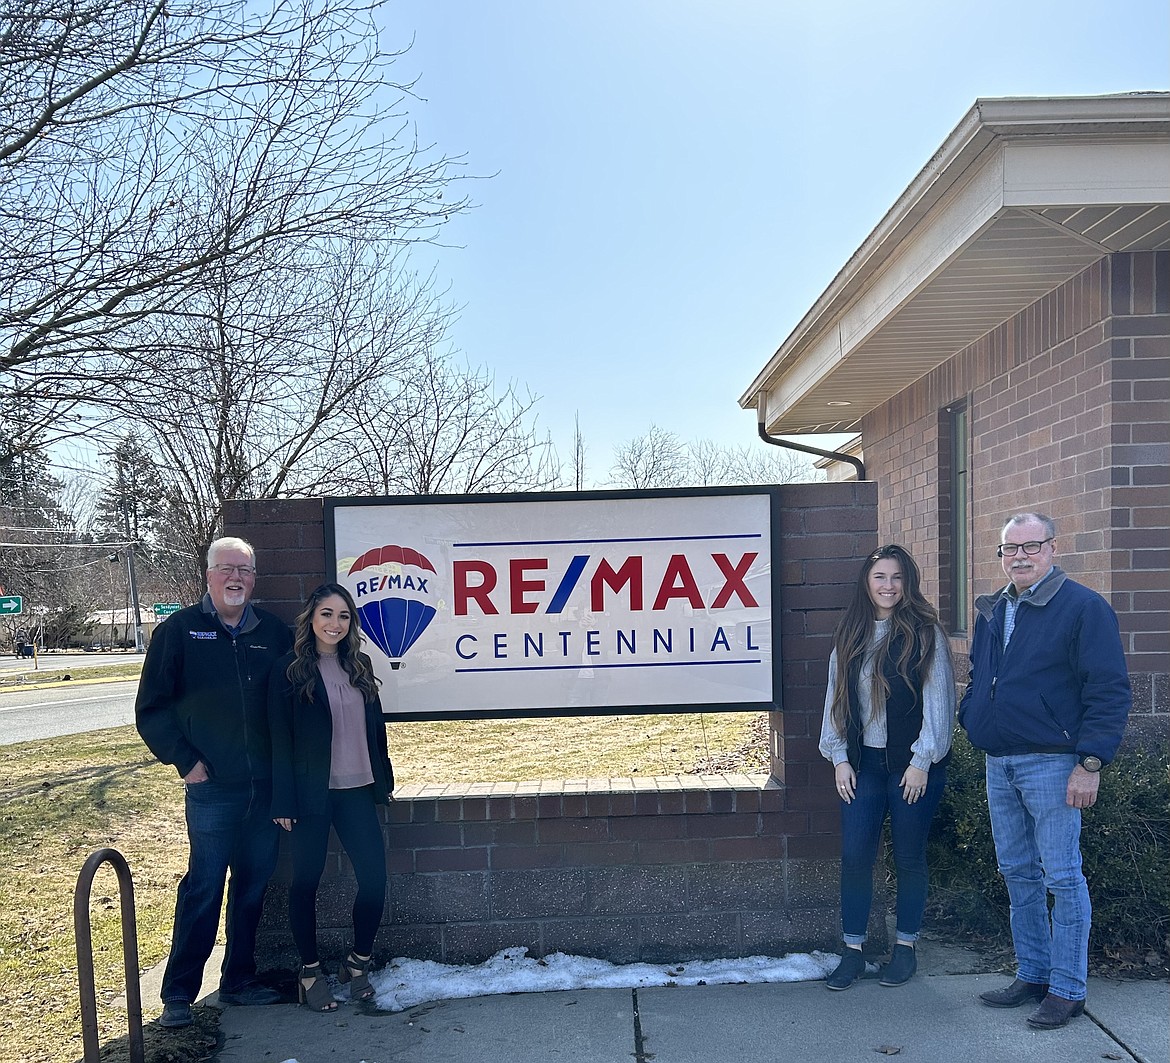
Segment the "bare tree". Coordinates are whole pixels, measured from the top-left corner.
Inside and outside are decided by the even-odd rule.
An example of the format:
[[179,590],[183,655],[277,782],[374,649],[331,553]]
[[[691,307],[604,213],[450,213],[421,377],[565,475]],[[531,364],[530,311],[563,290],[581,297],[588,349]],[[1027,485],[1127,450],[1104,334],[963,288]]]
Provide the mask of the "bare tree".
[[154,341],[167,354],[171,370],[155,390],[127,399],[124,405],[140,425],[151,425],[167,480],[171,519],[183,548],[198,559],[219,531],[224,503],[230,499],[332,493],[357,444],[346,435],[355,415],[376,415],[370,399],[387,380],[395,379],[417,361],[419,346],[442,334],[448,310],[437,300],[428,281],[396,270],[397,258],[378,259],[362,246],[337,240],[313,261],[278,259],[265,274],[256,268],[237,278],[224,266],[205,272],[203,290],[188,297],[186,318],[170,320]]
[[53,645],[84,628],[85,615],[94,603],[92,572],[101,555],[94,548],[86,549],[75,525],[69,489],[51,470],[43,445],[9,403],[3,403],[5,417],[0,428],[0,585],[5,593],[24,597],[24,613],[6,622],[0,632],[0,639],[30,639],[34,636]]
[[573,467],[573,477],[575,489],[579,491],[583,489],[586,468],[585,457],[587,450],[581,430],[579,414],[574,415],[574,444]]
[[759,442],[753,442],[726,449],[727,462],[726,483],[749,484],[770,484],[808,482],[820,478],[811,458],[794,451]]
[[815,479],[815,471],[809,462],[794,452],[764,445],[725,446],[706,438],[684,443],[672,432],[652,424],[646,435],[635,437],[615,449],[615,458],[611,473],[611,482],[616,486],[640,489],[697,486],[743,485],[800,482]]
[[737,480],[732,468],[733,461],[731,448],[719,445],[709,439],[700,439],[687,444],[688,483],[695,486],[709,486],[740,482],[749,483],[755,481],[747,480]]
[[615,448],[614,462],[610,472],[611,480],[616,486],[638,489],[678,487],[689,483],[690,469],[686,446],[675,433],[652,424],[645,435],[635,437]]
[[368,395],[369,407],[351,412],[354,436],[361,440],[344,485],[355,493],[390,494],[468,493],[545,490],[560,485],[559,465],[550,438],[537,436],[534,413],[535,397],[520,397],[512,386],[500,392],[487,369],[459,366],[429,350],[400,381],[384,381],[382,389]]
[[0,384],[29,404],[57,403],[56,412],[65,417],[78,401],[116,406],[170,382],[171,352],[156,340],[163,329],[178,331],[203,309],[209,276],[229,276],[237,288],[282,259],[286,268],[317,269],[336,241],[383,249],[433,237],[441,223],[466,204],[449,192],[452,160],[419,150],[398,108],[410,86],[394,86],[387,71],[396,56],[380,51],[374,16],[382,0],[271,0],[267,9],[239,0],[11,0],[0,18]]

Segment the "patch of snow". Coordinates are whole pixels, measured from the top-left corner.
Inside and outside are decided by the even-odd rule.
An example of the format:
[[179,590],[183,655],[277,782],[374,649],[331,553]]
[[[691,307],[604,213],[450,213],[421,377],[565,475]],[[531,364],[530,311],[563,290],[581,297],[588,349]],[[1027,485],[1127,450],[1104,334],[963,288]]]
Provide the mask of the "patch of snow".
[[836,967],[840,956],[820,952],[793,954],[780,958],[761,956],[670,964],[637,963],[617,965],[602,960],[556,953],[537,960],[528,956],[526,947],[512,947],[501,950],[478,966],[445,965],[433,961],[399,958],[369,976],[376,993],[374,1003],[385,1011],[398,1012],[425,1002],[498,994],[586,989],[789,982],[822,979]]

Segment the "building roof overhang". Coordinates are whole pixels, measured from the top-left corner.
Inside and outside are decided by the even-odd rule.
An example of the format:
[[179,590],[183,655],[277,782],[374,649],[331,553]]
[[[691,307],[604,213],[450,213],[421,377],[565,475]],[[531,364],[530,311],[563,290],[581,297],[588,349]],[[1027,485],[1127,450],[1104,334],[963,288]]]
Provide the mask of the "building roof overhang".
[[978,100],[741,396],[740,406],[759,410],[763,426],[772,434],[852,432],[867,413],[1036,300],[1108,253],[1170,248],[1170,92],[1113,96]]

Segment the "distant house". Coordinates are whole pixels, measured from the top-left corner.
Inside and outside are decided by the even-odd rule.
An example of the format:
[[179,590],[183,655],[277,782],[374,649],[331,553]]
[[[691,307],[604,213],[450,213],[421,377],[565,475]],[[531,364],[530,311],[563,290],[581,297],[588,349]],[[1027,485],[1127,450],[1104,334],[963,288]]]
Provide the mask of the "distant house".
[[939,603],[959,659],[964,660],[974,597],[1005,583],[994,548],[1004,519],[1024,507],[1046,511],[1058,521],[1060,565],[1109,599],[1119,616],[1135,691],[1135,724],[1170,710],[1170,268],[1170,92],[1095,97],[978,100],[761,371],[739,401],[758,411],[770,435],[859,432],[867,477],[878,484],[879,536],[908,546],[923,567],[928,593]]
[[[103,649],[135,647],[135,618],[132,608],[96,610],[86,615],[91,633],[73,640],[73,645],[78,647]],[[148,643],[158,623],[150,604],[142,604],[139,611],[144,637]]]

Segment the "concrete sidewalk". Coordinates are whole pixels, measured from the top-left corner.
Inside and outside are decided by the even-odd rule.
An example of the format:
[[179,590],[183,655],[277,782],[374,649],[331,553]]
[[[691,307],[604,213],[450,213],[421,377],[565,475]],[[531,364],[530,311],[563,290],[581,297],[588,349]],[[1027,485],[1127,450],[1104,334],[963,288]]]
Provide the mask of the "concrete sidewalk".
[[1163,1063],[1170,1057],[1170,985],[1164,982],[1092,983],[1088,1013],[1060,1031],[1039,1032],[1026,1025],[1027,1008],[1009,1011],[984,1008],[975,998],[980,991],[1005,984],[999,975],[928,975],[895,992],[868,981],[845,993],[829,993],[821,983],[577,991],[490,997],[432,1003],[397,1014],[363,1012],[344,1004],[337,1015],[323,1016],[292,1005],[225,1009],[220,1024],[226,1043],[215,1058],[220,1063],[264,1063],[295,1059],[302,1063],[386,1063],[404,1061],[543,1063],[551,1059],[581,1063],[650,1063],[827,1063],[892,1055],[925,1063],[971,1063],[981,1061],[1052,1063],[1098,1063],[1103,1059]]
[[[981,964],[964,960],[963,951],[930,944],[923,948],[919,975],[907,987],[884,988],[872,976],[845,992],[828,992],[822,982],[535,993],[430,1003],[394,1015],[346,1003],[334,1014],[324,1016],[290,1004],[258,1008],[225,1007],[219,1024],[225,1043],[215,1058],[220,1063],[389,1063],[393,1061],[546,1063],[550,1060],[592,1063],[841,1063],[890,1055],[923,1063],[1012,1063],[1099,1063],[1100,1059],[1161,1063],[1170,1059],[1170,984],[1163,982],[1117,982],[1090,978],[1088,1012],[1060,1031],[1039,1032],[1026,1025],[1029,1007],[1002,1011],[981,1006],[976,994],[1011,981],[1001,974],[970,973]],[[216,1004],[214,993],[202,1002]]]

